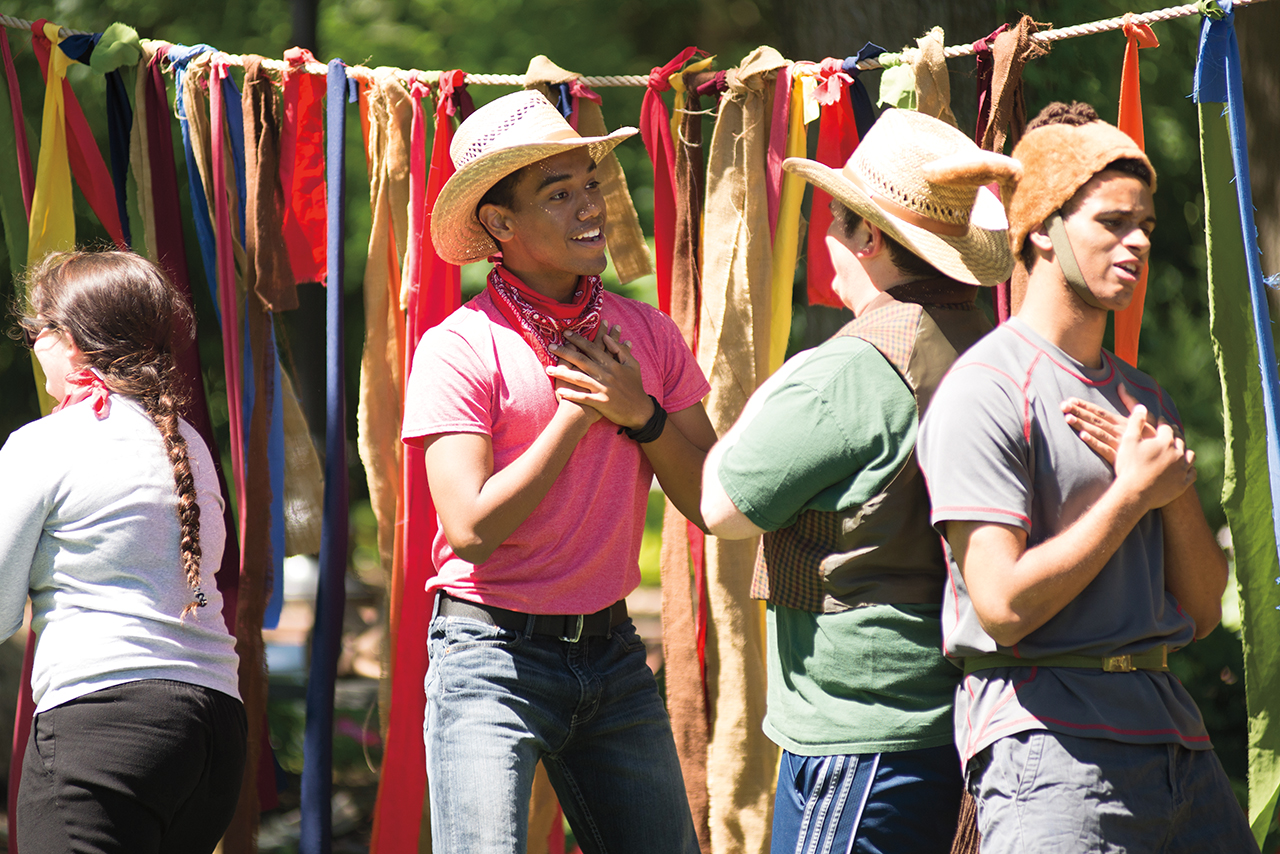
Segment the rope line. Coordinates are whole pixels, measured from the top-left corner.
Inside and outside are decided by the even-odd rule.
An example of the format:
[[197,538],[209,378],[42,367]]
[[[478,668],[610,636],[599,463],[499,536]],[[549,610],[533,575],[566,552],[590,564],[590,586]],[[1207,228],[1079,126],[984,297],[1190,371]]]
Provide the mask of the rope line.
[[[1200,14],[1200,4],[1189,3],[1144,13],[1116,17],[1078,25],[1041,31],[1032,35],[1033,40],[1046,43],[1122,29],[1127,21],[1137,24],[1150,24]],[[594,88],[621,87],[644,87],[648,85],[649,75],[582,76],[581,83]],[[492,85],[522,87],[526,82],[523,74],[468,74],[465,82],[470,85]],[[317,62],[294,66],[280,60],[264,59],[262,65],[276,71],[303,72],[320,75],[327,74],[327,64]],[[886,53],[875,59],[865,60],[858,65],[859,70],[872,70],[901,64],[909,54],[910,50],[897,53]],[[406,82],[414,80],[429,84],[436,83],[442,71],[397,70],[397,75]],[[943,54],[948,60],[974,55],[973,44],[946,47]],[[0,14],[0,25],[9,28],[30,30],[32,22]],[[1231,0],[1234,7],[1253,5],[1267,0]],[[358,65],[348,68],[353,76],[364,77],[369,71]],[[59,30],[63,36],[89,34],[82,31],[65,28]],[[243,56],[228,55],[227,59],[233,64],[242,64]]]

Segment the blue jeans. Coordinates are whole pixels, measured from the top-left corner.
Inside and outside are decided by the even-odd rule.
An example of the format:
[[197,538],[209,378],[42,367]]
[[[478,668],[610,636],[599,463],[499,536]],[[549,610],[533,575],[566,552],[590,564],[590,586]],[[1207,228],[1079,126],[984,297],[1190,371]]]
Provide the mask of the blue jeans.
[[955,747],[946,746],[880,754],[801,756],[782,751],[775,804],[771,854],[880,854],[884,852],[910,852],[914,854],[948,854],[955,831],[963,785]]
[[629,619],[615,628],[610,636],[571,643],[547,636],[509,631],[468,618],[437,616],[431,623],[428,642],[430,665],[426,681],[427,710],[424,728],[430,796],[433,850],[439,854],[525,854],[529,801],[536,764],[541,760],[582,850],[588,854],[681,854],[699,851],[667,713],[645,659],[645,647]]
[[1178,744],[1129,744],[1106,739],[1074,737],[1049,731],[1030,731],[1002,738],[980,752],[968,763],[968,786],[976,799],[983,854],[1030,852],[1041,854],[1094,854],[1255,854],[1259,851],[1221,765],[1212,750],[1190,750]]

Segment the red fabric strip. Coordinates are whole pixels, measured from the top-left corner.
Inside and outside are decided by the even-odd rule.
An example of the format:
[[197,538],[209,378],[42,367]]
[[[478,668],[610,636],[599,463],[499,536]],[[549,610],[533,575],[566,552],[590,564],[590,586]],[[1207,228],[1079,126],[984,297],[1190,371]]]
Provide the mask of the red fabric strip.
[[[228,397],[233,479],[236,487],[240,532],[243,544],[246,502],[244,457],[245,443],[243,416],[243,388],[241,368],[241,322],[233,247],[230,202],[224,188],[219,184],[215,189],[215,225],[217,256],[217,290],[222,323],[224,362]],[[227,64],[215,55],[209,81],[212,173],[216,181],[227,174],[225,104],[221,82],[227,75]]]
[[578,78],[574,78],[567,83],[572,100],[571,107],[570,125],[573,129],[578,130],[580,100],[585,99],[593,102],[602,106],[602,97]]
[[789,130],[789,118],[791,95],[791,66],[783,66],[777,70],[776,82],[766,164],[767,205],[771,245],[775,238],[779,210],[781,185],[783,176],[782,162],[785,158],[786,147]]
[[[6,29],[0,25],[0,50],[3,54],[4,67],[8,88],[17,149],[17,156],[22,193],[27,215],[29,219],[34,189],[34,173],[31,160],[21,99],[20,89],[16,75]],[[11,834],[10,839],[17,838]]]
[[694,46],[688,46],[665,65],[651,70],[641,109],[640,124],[641,135],[654,167],[654,218],[655,264],[659,307],[664,313],[671,314],[671,296],[672,256],[675,240],[676,217],[675,196],[675,153],[670,127],[670,116],[660,93],[670,90],[669,77],[681,68],[695,55],[706,56],[705,52]]
[[[324,169],[324,122],[323,103],[326,81],[322,76],[289,70],[284,73],[284,98],[279,177],[287,201],[283,212],[283,233],[295,282],[324,282],[326,269],[327,209]],[[292,69],[315,60],[310,51],[296,47],[286,51],[284,57]]]
[[705,533],[692,522],[687,522],[687,531],[690,554],[694,572],[694,586],[698,599],[696,606],[696,644],[704,697],[704,708],[706,712],[708,727],[710,727],[712,705],[709,698],[706,671],[706,639],[709,620],[709,607],[707,589],[705,553]]
[[[814,185],[807,240],[807,290],[809,304],[842,308],[843,304],[832,288],[835,273],[825,243],[825,236],[832,222],[830,207],[831,197]],[[840,170],[856,148],[859,141],[849,88],[843,85],[838,102],[822,108],[816,157],[818,162]]]
[[[1129,135],[1139,147],[1145,149],[1139,73],[1138,48],[1158,46],[1158,41],[1148,25],[1126,22],[1124,30],[1127,39],[1123,65],[1117,126]],[[1147,282],[1148,269],[1144,268],[1135,287],[1133,297],[1128,307],[1114,314],[1114,354],[1130,364],[1136,366]]]
[[[397,541],[402,558],[390,592],[390,629],[393,637],[390,711],[387,738],[370,847],[371,854],[392,854],[418,850],[426,775],[422,738],[425,701],[422,687],[428,667],[426,640],[432,605],[425,592],[426,583],[435,572],[430,552],[438,521],[426,481],[423,451],[404,445],[402,476],[402,523]],[[460,268],[441,261],[430,241],[430,212],[441,189],[454,170],[449,151],[453,131],[452,116],[472,109],[464,85],[465,73],[459,70],[442,73],[430,167],[425,162],[425,120],[420,99],[428,95],[419,81],[409,88],[413,97],[410,168],[410,256],[405,262],[407,281],[405,378],[409,377],[414,351],[421,335],[461,305]]]
[[17,840],[17,801],[24,755],[35,711],[35,706],[31,686],[36,639],[35,633],[28,630],[26,640],[14,729],[8,781],[8,850],[14,854],[18,853]]
[[[69,81],[64,80],[63,84],[69,161],[74,178],[98,219],[121,251],[128,251],[121,226],[112,178]],[[52,45],[43,33],[45,19],[32,23],[32,41],[43,78],[47,80],[48,66]]]

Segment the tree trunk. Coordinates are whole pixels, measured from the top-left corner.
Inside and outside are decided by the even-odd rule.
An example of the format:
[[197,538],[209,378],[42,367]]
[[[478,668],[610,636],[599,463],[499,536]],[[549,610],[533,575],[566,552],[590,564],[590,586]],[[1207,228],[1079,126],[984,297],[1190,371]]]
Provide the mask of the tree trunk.
[[[1280,273],[1280,148],[1274,142],[1280,138],[1280,57],[1274,48],[1275,33],[1280,32],[1280,3],[1265,3],[1238,9],[1235,16],[1235,27],[1241,53],[1251,184],[1263,273]],[[1280,295],[1273,289],[1267,289],[1273,319],[1280,311]]]
[[310,50],[314,54],[318,54],[317,19],[319,0],[291,0],[292,45]]

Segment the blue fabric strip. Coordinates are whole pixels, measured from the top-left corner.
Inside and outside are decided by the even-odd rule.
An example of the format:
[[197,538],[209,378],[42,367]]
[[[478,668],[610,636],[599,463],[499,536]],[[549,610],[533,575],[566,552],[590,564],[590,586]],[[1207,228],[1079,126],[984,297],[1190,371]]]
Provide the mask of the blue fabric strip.
[[859,78],[860,71],[856,66],[862,61],[875,58],[884,53],[885,49],[868,41],[855,55],[846,58],[843,64],[843,70],[854,78],[850,91],[852,107],[860,141],[864,137],[876,119],[872,100],[865,85]]
[[107,116],[112,177],[123,236],[127,245],[132,245],[132,239],[127,200],[127,181],[129,169],[129,145],[133,119],[133,113],[127,89],[120,71],[112,71],[105,74]]
[[263,629],[274,629],[278,626],[284,600],[283,587],[283,565],[286,547],[285,526],[285,463],[282,368],[279,359],[274,323],[269,316],[268,339],[269,353],[274,362],[274,379],[272,393],[272,409],[267,449],[270,474],[272,501],[271,507],[272,581],[263,619]]
[[570,87],[568,83],[558,83],[559,98],[557,106],[563,117],[567,120],[571,119],[573,108]]
[[356,89],[347,78],[342,61],[335,59],[328,64],[326,157],[328,214],[326,342],[327,346],[325,492],[319,576],[307,698],[301,800],[300,854],[329,854],[331,847],[331,813],[333,706],[336,665],[340,649],[348,541],[348,481],[346,451],[346,418],[343,298],[344,292],[345,164],[346,104],[355,100]]
[[216,241],[207,201],[192,145],[184,98],[184,79],[190,61],[197,56],[216,49],[206,44],[193,46],[174,45],[167,55],[173,70],[175,82],[175,109],[180,121],[191,205],[207,286],[221,325],[221,318],[216,289]]
[[230,140],[230,150],[232,158],[239,201],[238,210],[239,238],[243,246],[246,240],[245,212],[246,208],[246,194],[245,151],[243,117],[243,108],[241,94],[229,75],[221,82],[225,108],[224,113]]
[[[1273,500],[1280,495],[1280,428],[1277,417],[1277,402],[1280,398],[1280,381],[1258,244],[1251,189],[1245,125],[1245,106],[1241,74],[1241,65],[1230,2],[1220,3],[1226,14],[1218,20],[1206,18],[1202,26],[1199,59],[1195,72],[1193,98],[1198,103],[1225,103],[1229,129],[1242,234],[1245,246],[1250,298],[1260,364],[1266,425],[1266,437],[1269,478]],[[1280,546],[1280,514],[1272,513],[1276,542]]]

